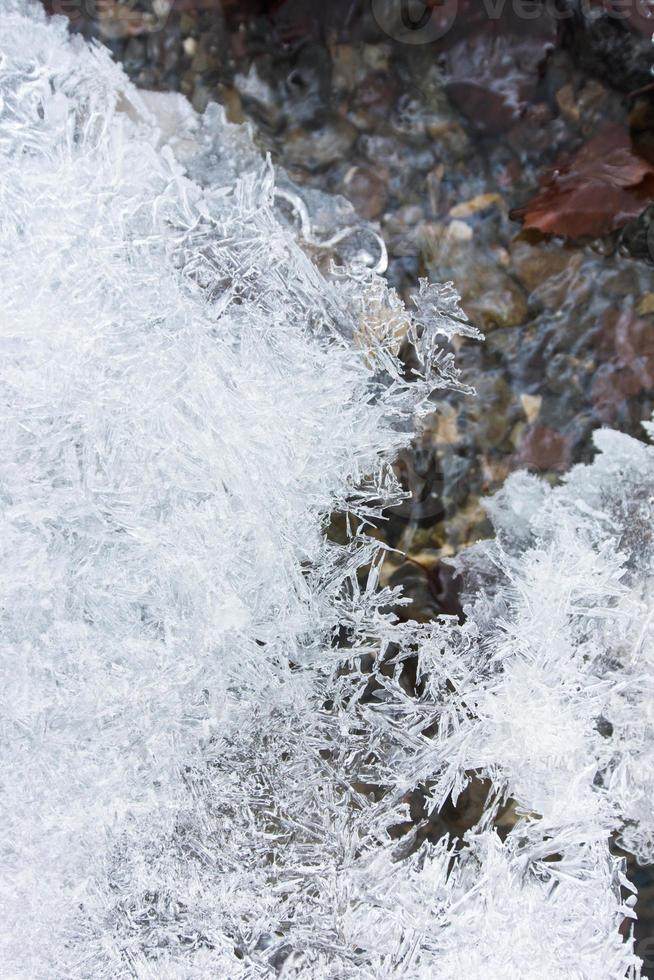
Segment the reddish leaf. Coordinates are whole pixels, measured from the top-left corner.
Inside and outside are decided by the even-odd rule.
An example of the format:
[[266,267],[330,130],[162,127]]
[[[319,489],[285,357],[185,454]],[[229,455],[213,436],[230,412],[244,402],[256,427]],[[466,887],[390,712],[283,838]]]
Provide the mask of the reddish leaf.
[[514,210],[511,215],[515,220],[522,220],[525,228],[571,237],[600,236],[614,231],[640,215],[654,197],[654,166],[636,150],[626,129],[616,124],[608,124],[586,144],[570,162],[545,175],[542,181],[542,190],[522,208]]

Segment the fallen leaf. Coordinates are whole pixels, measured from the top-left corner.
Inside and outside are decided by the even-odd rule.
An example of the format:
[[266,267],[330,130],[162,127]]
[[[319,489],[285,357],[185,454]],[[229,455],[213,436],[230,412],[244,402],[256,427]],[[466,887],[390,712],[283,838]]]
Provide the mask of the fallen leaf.
[[628,130],[617,124],[608,124],[587,143],[581,149],[572,160],[545,175],[542,181],[542,190],[523,207],[510,212],[514,220],[522,220],[525,228],[573,238],[609,234],[639,216],[654,197],[654,167],[633,145]]
[[500,205],[502,202],[502,197],[497,193],[484,193],[456,205],[450,209],[449,214],[450,218],[460,219],[464,218],[495,205]]

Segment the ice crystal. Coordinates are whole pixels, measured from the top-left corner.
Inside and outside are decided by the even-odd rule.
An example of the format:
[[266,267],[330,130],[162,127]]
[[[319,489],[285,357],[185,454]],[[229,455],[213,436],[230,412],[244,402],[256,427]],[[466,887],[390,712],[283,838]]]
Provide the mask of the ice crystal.
[[104,50],[67,37],[64,19],[47,21],[37,7],[4,2],[0,22],[2,349],[1,461],[3,722],[3,959],[11,976],[265,975],[298,949],[315,948],[315,962],[358,959],[347,941],[348,867],[368,847],[370,831],[354,822],[356,793],[330,771],[329,750],[338,743],[339,717],[324,706],[329,677],[339,664],[332,636],[347,627],[370,643],[389,617],[379,611],[389,595],[358,587],[357,571],[377,559],[378,546],[357,535],[346,548],[327,542],[323,531],[334,509],[362,522],[398,492],[389,466],[430,386],[404,377],[387,319],[397,318],[398,302],[372,272],[337,269],[329,280],[318,272],[275,207],[274,174],[254,150],[245,131],[226,125],[215,108],[201,121],[180,100],[138,95]]
[[[485,780],[490,789],[482,819],[464,834],[465,845],[459,859],[465,870],[507,806],[513,815],[511,831],[504,844],[484,845],[486,858],[479,871],[481,883],[471,889],[486,924],[502,914],[484,892],[495,888],[489,861],[507,883],[497,906],[516,899],[515,920],[489,929],[482,951],[457,951],[459,970],[475,975],[508,976],[638,976],[638,961],[614,931],[633,915],[633,889],[609,856],[608,843],[612,836],[644,863],[654,860],[652,815],[654,756],[652,702],[654,674],[653,572],[654,448],[623,434],[602,430],[594,436],[599,453],[592,465],[577,466],[556,489],[525,473],[515,473],[488,506],[498,536],[465,552],[458,563],[468,583],[465,625],[442,625],[417,632],[417,693],[408,696],[399,670],[408,650],[396,652],[377,678],[383,692],[365,709],[371,733],[384,725],[387,772],[376,777],[399,793],[422,785],[432,821],[448,799],[456,800],[471,781]],[[533,923],[561,914],[560,924],[530,933]],[[584,949],[563,939],[570,927],[585,939]],[[465,902],[457,907],[457,926],[463,929]],[[584,912],[584,902],[597,903],[597,913]],[[466,932],[468,948],[474,942],[472,929]],[[391,678],[388,663],[397,665]]]
[[[467,623],[398,624],[388,609],[400,597],[378,585],[382,546],[364,534],[369,520],[401,495],[389,464],[406,444],[433,388],[458,384],[450,354],[441,352],[438,339],[473,333],[451,288],[423,285],[413,316],[379,277],[384,255],[357,243],[350,260],[326,266],[332,248],[360,233],[329,219],[258,156],[245,130],[227,125],[215,106],[198,118],[181,98],[137,93],[103,50],[67,36],[65,23],[20,0],[3,0],[0,13],[0,265],[2,271],[0,512],[2,559],[2,973],[18,978],[238,978],[624,977],[637,975],[638,963],[619,926],[632,914],[629,886],[607,845],[614,830],[644,859],[651,859],[651,449],[612,433],[599,436],[604,456],[554,491],[519,475],[491,505],[499,536],[465,560],[480,589],[469,602]],[[485,812],[459,839],[434,831],[441,804],[461,793],[473,777],[490,784]],[[350,539],[338,545],[324,533],[335,510],[346,514]],[[430,830],[408,821],[410,794],[424,797]],[[417,349],[411,378],[398,358],[404,341]],[[518,820],[508,836],[497,820],[507,804]],[[413,688],[403,674],[408,660],[418,665]]]
[[475,748],[476,764],[500,766],[512,795],[537,814],[554,841],[573,832],[585,840],[605,829],[620,831],[624,844],[644,862],[654,861],[652,702],[654,639],[652,593],[654,566],[654,448],[627,436],[601,429],[594,437],[600,453],[592,466],[577,466],[555,490],[534,483],[525,493],[526,476],[514,475],[489,508],[499,536],[495,544],[482,548],[494,571],[483,601],[472,602],[471,619],[483,637],[480,676],[483,689],[475,700],[479,724]]

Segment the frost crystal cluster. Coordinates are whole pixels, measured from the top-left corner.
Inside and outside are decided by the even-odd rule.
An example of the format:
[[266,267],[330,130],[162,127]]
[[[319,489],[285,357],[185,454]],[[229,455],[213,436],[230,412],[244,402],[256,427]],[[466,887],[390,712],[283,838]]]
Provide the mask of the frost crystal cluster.
[[[365,535],[366,523],[400,494],[389,464],[409,439],[431,390],[459,383],[438,338],[470,332],[451,289],[424,285],[412,315],[360,259],[319,272],[320,244],[304,201],[257,155],[244,131],[226,124],[215,109],[198,119],[181,99],[137,93],[103,50],[67,36],[65,23],[20,0],[2,0],[0,7],[0,384],[1,712],[0,973],[11,978],[345,978],[620,978],[639,975],[625,919],[633,915],[631,889],[607,843],[613,833],[644,861],[654,857],[652,578],[654,450],[617,434],[601,434],[602,457],[554,491],[520,474],[490,506],[499,536],[463,559],[472,589],[465,624],[399,625],[388,609],[399,597],[377,586],[382,548]],[[457,838],[437,832],[440,807],[480,784],[487,788],[483,814]],[[348,515],[349,540],[338,545],[325,533],[335,511]],[[409,374],[397,356],[402,338],[414,345],[421,368]],[[422,798],[426,817],[409,823],[411,794]]]

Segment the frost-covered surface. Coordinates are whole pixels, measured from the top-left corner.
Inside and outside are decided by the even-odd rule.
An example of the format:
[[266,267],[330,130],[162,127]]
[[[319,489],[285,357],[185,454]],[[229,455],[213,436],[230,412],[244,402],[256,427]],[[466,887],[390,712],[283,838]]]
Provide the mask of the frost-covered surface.
[[[409,438],[430,388],[457,384],[452,364],[438,348],[439,335],[469,332],[451,289],[423,286],[413,318],[375,275],[355,266],[320,275],[275,203],[274,176],[241,132],[212,112],[200,121],[179,101],[137,95],[103,51],[67,39],[64,22],[47,22],[37,8],[4,0],[0,8],[0,398],[0,491],[2,714],[1,973],[18,978],[384,978],[619,978],[637,974],[637,960],[618,930],[630,909],[629,889],[607,846],[612,830],[647,860],[652,850],[651,518],[654,450],[614,434],[601,434],[603,457],[555,491],[517,475],[492,507],[499,540],[467,558],[484,590],[471,599],[468,622],[400,627],[387,612],[390,594],[376,589],[380,547],[360,534],[343,547],[324,537],[331,512],[347,511],[354,526],[398,493],[388,463]],[[494,783],[485,818],[460,840],[393,839],[388,830],[407,820],[407,793],[420,786],[436,806],[463,787],[473,769]],[[396,355],[406,332],[424,361],[423,375],[407,380]],[[523,815],[504,842],[492,826],[495,812],[510,795]],[[401,678],[402,662],[417,655],[420,685],[410,692]]]
[[606,829],[620,829],[623,844],[644,863],[654,862],[654,534],[654,449],[623,434],[602,430],[594,435],[599,454],[592,466],[576,466],[561,486],[553,491],[527,474],[515,474],[489,507],[497,533],[497,543],[482,548],[482,562],[470,561],[478,575],[490,572],[491,584],[473,605],[469,630],[478,630],[480,659],[474,693],[469,690],[478,718],[472,751],[464,766],[486,769],[497,784],[504,779],[511,795],[541,816],[539,832],[563,843],[573,832],[584,841]]
[[[611,932],[620,919],[632,917],[633,889],[609,857],[607,842],[612,835],[642,862],[654,861],[654,598],[654,447],[605,429],[595,434],[598,456],[592,465],[575,467],[555,490],[527,473],[515,473],[488,506],[498,537],[468,550],[458,561],[469,588],[465,626],[434,627],[431,637],[418,637],[418,697],[407,697],[396,679],[378,678],[385,689],[381,707],[369,709],[371,732],[383,721],[387,727],[389,784],[427,787],[435,814],[450,793],[456,798],[473,774],[492,784],[484,817],[467,836],[466,860],[486,840],[479,900],[500,919],[484,916],[486,938],[471,967],[473,976],[501,976],[504,961],[511,976],[623,977],[630,966],[628,949]],[[502,849],[488,844],[489,826],[509,800],[517,819]],[[578,946],[568,945],[571,927],[581,939]],[[471,954],[457,949],[461,970]],[[541,894],[557,884],[545,904]],[[558,925],[544,925],[559,911]],[[464,921],[458,908],[455,923],[461,929]],[[522,962],[516,946],[531,957]],[[507,894],[517,903],[507,909]]]

